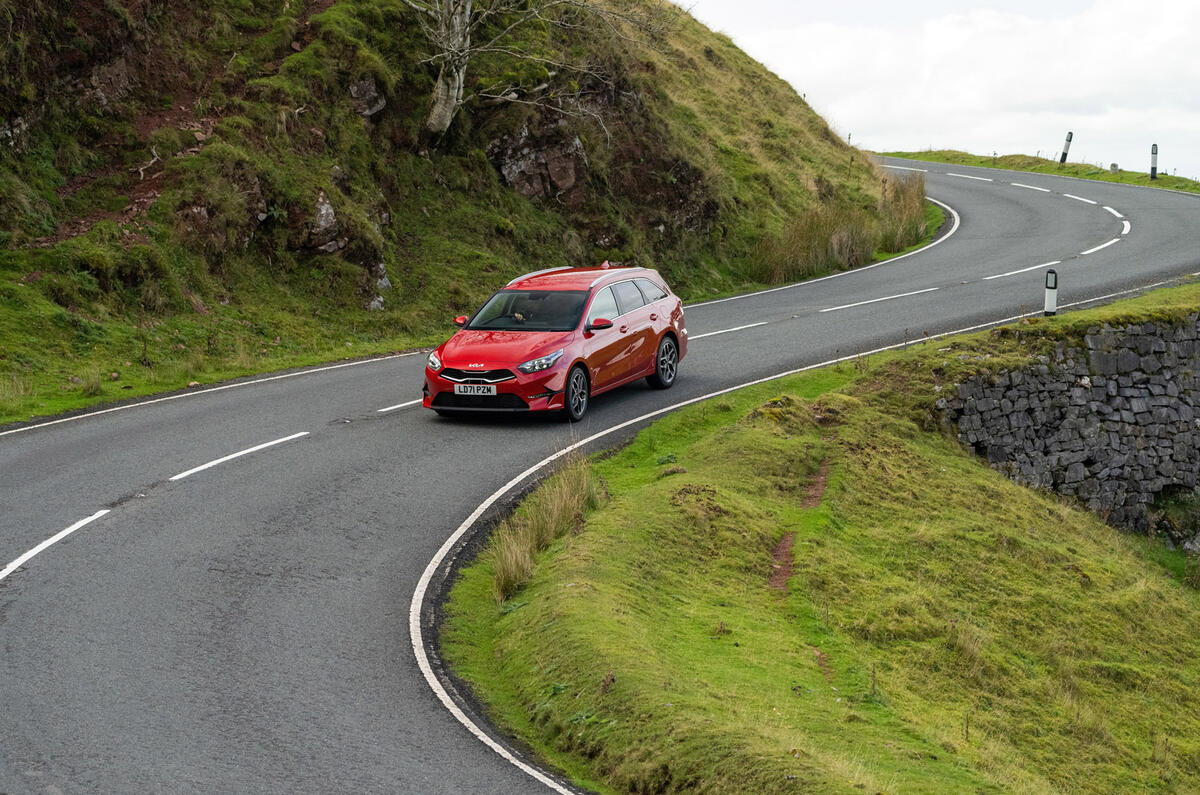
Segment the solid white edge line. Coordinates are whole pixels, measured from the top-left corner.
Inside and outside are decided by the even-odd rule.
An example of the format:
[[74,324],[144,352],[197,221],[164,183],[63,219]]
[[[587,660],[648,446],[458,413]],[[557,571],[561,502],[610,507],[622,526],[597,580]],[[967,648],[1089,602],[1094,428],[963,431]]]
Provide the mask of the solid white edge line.
[[819,310],[820,313],[824,313],[842,310],[880,302],[912,296],[939,290],[941,288],[933,287],[901,294],[872,299],[845,305],[827,308]]
[[814,284],[832,279],[850,276],[890,264],[909,257],[924,253],[949,238],[957,232],[961,223],[960,215],[949,205],[927,195],[926,199],[950,213],[952,220],[951,229],[943,236],[916,250],[866,266],[828,275],[823,277],[782,286],[725,298],[711,300],[683,306],[685,310],[752,297]]
[[1036,191],[1048,193],[1052,192],[1051,190],[1046,188],[1019,183],[1009,183],[1016,187],[1024,188]]
[[994,182],[994,178],[988,178],[958,173],[946,172],[946,175],[956,177],[969,179],[988,182]]
[[1118,242],[1120,242],[1121,238],[1114,238],[1114,239],[1088,250],[1081,252],[1079,256],[1086,256],[1108,247]]
[[376,413],[381,413],[388,412],[399,409],[418,404],[422,402],[422,399],[416,399],[404,403],[384,408],[378,409]]
[[85,413],[57,419],[0,432],[0,437],[97,416],[151,405],[163,402],[265,383],[273,381],[406,357],[421,354],[425,351],[409,352],[325,366],[214,387],[200,389]]
[[305,431],[257,445],[206,463],[170,477],[168,481],[177,481],[197,473],[246,455],[299,438],[309,435],[309,432]]
[[[427,683],[444,706],[467,730],[507,761],[562,795],[573,795],[570,791],[519,759],[490,737],[459,708],[434,674],[424,647],[424,637],[420,618],[425,596],[433,577],[449,553],[475,522],[503,496],[533,474],[564,455],[620,430],[689,405],[770,381],[915,344],[909,341],[885,346],[872,350],[790,370],[679,402],[620,423],[576,442],[543,459],[512,479],[482,502],[446,540],[428,564],[415,587],[409,610],[410,638],[418,665]],[[932,335],[924,339],[933,340],[980,330],[1043,314],[1035,311],[960,329]],[[1059,305],[1063,309],[1141,292],[1172,283],[1165,281],[1086,300]]]
[[111,509],[102,509],[88,517],[75,523],[34,547],[11,562],[0,573],[1,582],[21,566],[46,549],[52,546],[86,525],[109,513]]
[[759,322],[712,332],[708,332],[700,335],[689,336],[688,341],[693,341],[707,337],[734,332],[767,324],[767,321]]
[[1107,211],[1119,219],[1123,219],[1124,217],[1120,212],[1109,206],[1103,206],[1103,209]]
[[908,167],[893,165],[885,164],[881,164],[884,168],[888,168],[900,170],[912,171],[917,172],[928,173],[928,169]]
[[1131,230],[1131,223],[1127,220],[1123,220],[1123,228],[1122,235],[1128,235]]
[[1061,261],[1050,262],[1004,273],[986,277],[982,280],[992,280],[1028,272],[1061,264]]
[[1098,202],[1082,197],[1072,194],[1066,193],[1061,194],[1065,197],[1097,206]]

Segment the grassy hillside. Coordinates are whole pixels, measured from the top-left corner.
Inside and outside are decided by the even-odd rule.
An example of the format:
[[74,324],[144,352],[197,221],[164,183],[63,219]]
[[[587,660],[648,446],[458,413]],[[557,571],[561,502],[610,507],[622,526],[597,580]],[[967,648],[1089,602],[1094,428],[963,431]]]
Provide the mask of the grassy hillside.
[[1102,181],[1123,183],[1200,193],[1200,182],[1193,180],[1161,173],[1152,181],[1148,172],[1139,172],[1120,169],[1115,173],[1088,163],[1071,163],[1061,164],[1057,161],[1026,155],[982,156],[954,150],[927,150],[918,152],[892,152],[880,153],[886,156],[953,164],[1036,172]]
[[[472,683],[495,719],[586,785],[605,791],[811,792],[1194,791],[1200,786],[1200,594],[1196,563],[1152,540],[1120,533],[1067,501],[1012,484],[940,432],[931,409],[938,390],[979,369],[1015,366],[1098,323],[1182,317],[1200,305],[1200,285],[1117,305],[948,340],[792,377],[687,408],[645,429],[628,448],[566,470],[576,485],[591,478],[593,497],[563,509],[553,481],[522,508],[455,585],[447,609],[442,649],[458,673]],[[510,570],[503,539],[558,513],[558,534],[546,533],[521,587],[495,578]]]
[[421,131],[435,72],[410,10],[401,0],[282,0],[253,4],[232,0],[155,4],[0,0],[0,15],[13,35],[0,63],[0,422],[262,370],[428,344],[447,332],[449,318],[472,309],[495,287],[525,270],[609,260],[659,267],[685,296],[705,296],[858,264],[909,245],[932,231],[920,204],[921,184],[889,184],[864,155],[843,143],[790,87],[684,13],[652,48],[592,32],[541,25],[523,27],[517,44],[538,55],[572,58],[606,79],[491,55],[475,62],[469,74],[468,95],[504,84],[537,85],[565,110],[586,106],[588,113],[563,115],[543,105],[468,100],[445,138],[426,141]]

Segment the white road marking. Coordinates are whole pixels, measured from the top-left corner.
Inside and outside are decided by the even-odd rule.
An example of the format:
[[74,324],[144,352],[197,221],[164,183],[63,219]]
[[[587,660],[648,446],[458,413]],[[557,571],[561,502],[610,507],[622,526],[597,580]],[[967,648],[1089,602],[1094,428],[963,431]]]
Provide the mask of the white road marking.
[[1082,197],[1075,195],[1067,193],[1063,193],[1062,196],[1069,198],[1079,201],[1094,205],[1098,204],[1098,202]]
[[[905,342],[797,368],[679,402],[617,424],[574,443],[543,459],[512,479],[491,495],[472,512],[447,539],[427,565],[414,590],[409,613],[410,638],[418,665],[427,683],[446,709],[471,733],[506,760],[532,777],[562,795],[571,795],[571,791],[519,759],[483,731],[454,701],[434,673],[426,653],[421,618],[425,597],[434,575],[460,540],[481,516],[503,496],[529,477],[561,457],[604,437],[631,426],[693,404],[773,380],[908,346]],[[967,333],[1041,315],[1043,311],[1040,310],[929,336],[931,340]],[[1169,280],[1086,300],[1058,305],[1060,310],[1119,297],[1167,285]]]
[[1050,189],[1019,183],[1009,183],[1016,187],[1024,188],[1041,192],[1050,193],[1051,191]]
[[1119,219],[1123,219],[1124,217],[1120,212],[1109,206],[1103,206],[1103,209],[1107,211]]
[[1131,223],[1127,220],[1123,220],[1123,228],[1122,235],[1128,235],[1131,230]]
[[764,321],[762,322],[754,323],[727,329],[697,335],[689,336],[689,341],[692,341],[716,335],[734,332],[768,324]]
[[110,413],[143,407],[163,402],[213,393],[230,389],[255,385],[295,377],[422,354],[427,351],[413,351],[357,361],[325,366],[214,387],[196,390],[80,414],[48,421],[0,432],[0,437]]
[[110,509],[102,509],[90,516],[79,521],[29,550],[8,564],[0,573],[1,582],[16,570],[38,554],[62,540],[81,528],[105,515],[110,513]]
[[1061,264],[1061,261],[1053,261],[1047,263],[1041,264],[990,276],[984,278],[984,280],[992,280],[1014,275],[1049,267],[1056,265]]
[[858,302],[850,304],[827,308],[819,311],[822,313],[831,312],[875,303],[885,301],[901,298],[939,290],[940,288],[935,287],[916,291]]
[[883,167],[893,169],[911,171],[917,172],[928,173],[928,169],[907,167],[900,166],[894,165],[883,164]]
[[929,201],[941,207],[951,215],[952,223],[951,229],[942,237],[919,249],[870,265],[809,280],[775,288],[771,288],[755,292],[697,303],[685,305],[685,309],[690,309],[737,300],[810,285],[832,279],[850,276],[901,260],[924,252],[948,239],[958,231],[961,221],[959,214],[950,206],[929,196],[925,196]]
[[948,176],[963,178],[980,181],[991,182],[995,181],[991,178],[987,178],[963,174],[957,173],[947,172]]
[[422,399],[417,399],[400,404],[376,410],[379,413],[389,412],[395,410],[418,404],[422,402]]
[[1120,241],[1120,238],[1115,238],[1105,243],[1080,253],[1080,256],[1085,256],[1094,253],[1110,246]]
[[258,445],[223,457],[180,473],[169,478],[170,481],[177,481],[197,473],[246,455],[308,435],[310,433],[305,431]]

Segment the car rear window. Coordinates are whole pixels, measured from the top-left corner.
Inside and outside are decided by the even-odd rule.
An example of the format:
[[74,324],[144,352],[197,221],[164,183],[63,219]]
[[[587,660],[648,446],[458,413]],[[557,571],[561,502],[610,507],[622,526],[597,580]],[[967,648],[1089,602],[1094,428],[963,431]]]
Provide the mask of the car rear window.
[[648,279],[640,278],[635,280],[636,284],[641,290],[645,298],[647,304],[660,300],[667,297],[667,293],[658,286]]
[[587,297],[587,291],[503,290],[494,295],[472,318],[467,327],[473,329],[541,331],[567,331],[575,329],[579,322]]
[[644,305],[645,301],[640,291],[632,281],[624,281],[613,285],[613,290],[615,294],[622,314],[630,312]]

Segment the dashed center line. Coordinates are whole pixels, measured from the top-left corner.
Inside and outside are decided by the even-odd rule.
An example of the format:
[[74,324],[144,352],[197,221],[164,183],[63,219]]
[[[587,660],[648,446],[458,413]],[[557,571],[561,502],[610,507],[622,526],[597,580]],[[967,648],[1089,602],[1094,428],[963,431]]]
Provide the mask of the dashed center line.
[[987,178],[957,173],[947,172],[947,176],[963,178],[980,181],[991,182],[995,181],[991,178]]
[[928,169],[908,167],[893,165],[884,164],[885,169],[886,168],[918,172],[928,173]]
[[1036,270],[1050,267],[1061,264],[1061,261],[1050,262],[1024,268],[990,276],[984,278],[984,280],[992,280]]
[[246,455],[308,435],[310,433],[305,431],[258,445],[223,457],[170,477],[169,481],[177,481],[197,473]]
[[1051,191],[1050,189],[1019,183],[1009,183],[1013,186],[1032,190],[1041,192],[1050,193]]
[[1081,252],[1079,256],[1085,256],[1094,253],[1110,246],[1120,241],[1120,238],[1114,238],[1114,239],[1088,250]]
[[1122,235],[1128,235],[1131,230],[1131,223],[1127,220],[1123,220],[1123,228]]
[[1119,219],[1123,219],[1124,217],[1120,212],[1109,206],[1103,206],[1103,209],[1107,211]]
[[941,288],[933,287],[901,294],[895,295],[863,301],[845,305],[821,309],[819,313],[825,313],[891,300],[936,291]]
[[8,564],[0,573],[0,581],[2,581],[27,562],[38,554],[62,540],[81,528],[109,513],[110,509],[102,509],[88,517],[73,524],[20,556]]
[[699,335],[689,336],[689,341],[693,341],[707,337],[734,332],[768,324],[764,321],[762,322],[754,323],[717,331],[704,333]]
[[1067,193],[1063,193],[1062,196],[1086,203],[1092,205],[1097,205],[1098,202],[1082,197],[1075,195]]
[[421,403],[423,399],[417,399],[385,408],[378,409],[376,413],[384,413],[415,405]]

